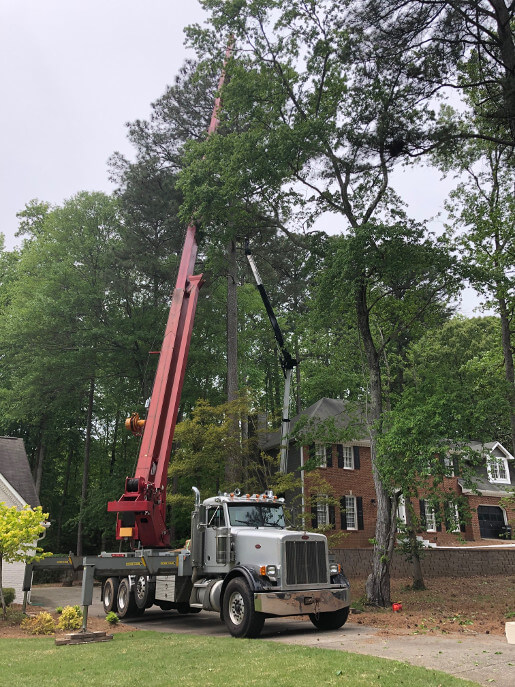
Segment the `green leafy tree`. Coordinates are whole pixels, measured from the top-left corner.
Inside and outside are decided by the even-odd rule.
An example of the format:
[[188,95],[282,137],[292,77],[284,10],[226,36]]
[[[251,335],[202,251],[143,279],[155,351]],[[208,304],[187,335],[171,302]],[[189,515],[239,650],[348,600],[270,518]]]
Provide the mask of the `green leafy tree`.
[[451,194],[446,206],[461,249],[462,259],[468,267],[469,280],[483,297],[485,306],[497,313],[500,319],[500,334],[506,383],[504,387],[511,409],[511,448],[515,451],[515,375],[513,353],[513,317],[515,306],[515,282],[513,274],[513,265],[515,257],[515,205],[513,192],[515,180],[511,150],[486,142],[475,142],[465,147],[459,156],[454,156],[451,164],[465,173],[465,178]]
[[6,618],[6,607],[2,587],[2,576],[3,562],[27,562],[37,560],[50,554],[43,553],[41,548],[36,546],[36,542],[45,530],[44,522],[49,515],[43,512],[41,507],[32,508],[27,506],[19,511],[15,506],[9,507],[4,503],[0,503],[0,597],[4,619]]
[[465,524],[470,518],[466,501],[451,489],[446,478],[451,471],[473,489],[475,468],[485,458],[470,449],[469,442],[504,441],[509,434],[509,410],[502,371],[502,355],[498,342],[500,323],[496,317],[467,319],[456,318],[428,332],[409,346],[404,381],[404,389],[395,406],[383,418],[383,432],[378,442],[378,466],[383,482],[403,496],[407,521],[402,533],[404,551],[414,565],[414,586],[421,588],[423,583],[420,565],[420,548],[416,537],[420,524],[413,507],[413,501],[423,497],[432,503],[439,518],[443,520],[451,502],[458,510],[460,524]]
[[[399,235],[396,225],[403,222],[402,206],[390,187],[390,175],[402,152],[409,153],[428,148],[438,135],[436,116],[430,102],[434,87],[411,77],[403,53],[393,62],[386,53],[376,50],[367,27],[353,22],[349,3],[324,0],[318,3],[204,0],[203,5],[210,13],[210,29],[191,28],[189,33],[198,50],[220,60],[220,35],[233,37],[235,48],[226,69],[228,77],[222,92],[223,108],[220,135],[186,146],[186,167],[179,177],[179,186],[184,194],[183,217],[202,217],[207,229],[224,227],[224,236],[233,237],[238,228],[261,217],[294,240],[294,229],[302,226],[308,229],[327,211],[341,219],[341,229],[350,233],[349,249],[354,246],[354,259],[348,266],[353,312],[363,347],[367,384],[371,391],[370,418],[372,444],[380,427],[382,392],[380,369],[380,348],[371,331],[367,275],[387,260],[380,250],[374,251],[375,227],[392,228],[392,247]],[[394,523],[390,498],[375,472],[380,507],[374,568],[368,590],[372,603],[389,605],[389,552],[393,544]],[[416,253],[416,241],[406,238],[405,252]],[[387,255],[393,266],[400,263],[393,251]],[[434,294],[442,289],[439,278]],[[385,229],[382,246],[388,245]]]
[[[515,140],[515,42],[513,28],[515,6],[504,0],[398,0],[368,0],[359,6],[357,19],[365,24],[371,32],[377,50],[393,62],[398,63],[400,54],[408,77],[425,83],[443,96],[449,88],[464,95],[481,92],[482,96],[468,103],[475,117],[469,118],[457,118],[439,142],[436,138],[432,145],[448,146],[452,138],[457,143],[464,138],[490,140],[513,147]],[[463,70],[467,61],[472,68]]]

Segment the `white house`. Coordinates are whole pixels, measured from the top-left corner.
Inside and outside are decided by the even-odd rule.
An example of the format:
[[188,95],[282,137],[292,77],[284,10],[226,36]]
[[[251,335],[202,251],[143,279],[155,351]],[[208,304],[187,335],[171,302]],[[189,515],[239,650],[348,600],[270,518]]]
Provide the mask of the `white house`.
[[[0,437],[0,502],[4,503],[9,507],[15,506],[20,509],[27,505],[34,507],[40,505],[32,477],[29,464],[22,439],[9,437]],[[16,602],[21,604],[23,597],[22,589],[25,564],[21,562],[11,563],[4,563],[2,586],[14,588],[16,595]]]

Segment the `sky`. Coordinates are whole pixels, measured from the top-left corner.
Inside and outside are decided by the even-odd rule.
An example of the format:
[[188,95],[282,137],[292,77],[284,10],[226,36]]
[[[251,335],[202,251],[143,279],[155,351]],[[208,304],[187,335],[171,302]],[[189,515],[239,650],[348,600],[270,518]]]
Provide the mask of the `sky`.
[[[81,190],[111,192],[114,188],[108,177],[107,159],[117,150],[130,157],[132,149],[126,137],[126,122],[149,117],[151,103],[162,95],[186,57],[195,57],[185,46],[183,30],[189,23],[202,22],[204,14],[196,0],[15,0],[0,0],[0,91],[3,105],[0,111],[0,232],[5,235],[5,247],[10,250],[21,242],[15,236],[18,226],[17,214],[32,198],[58,205]],[[411,168],[395,175],[396,187],[408,204],[411,215],[418,220],[433,218],[430,226],[435,230],[441,229],[444,198],[455,183],[450,179],[442,180],[434,170]],[[468,292],[461,311],[471,316],[478,301]]]

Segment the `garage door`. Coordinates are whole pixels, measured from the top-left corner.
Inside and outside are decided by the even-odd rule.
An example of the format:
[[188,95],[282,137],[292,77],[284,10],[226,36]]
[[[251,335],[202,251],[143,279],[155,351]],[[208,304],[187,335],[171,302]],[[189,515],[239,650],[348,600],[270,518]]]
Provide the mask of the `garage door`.
[[504,512],[499,506],[478,506],[478,516],[481,538],[497,538],[506,531],[505,525]]

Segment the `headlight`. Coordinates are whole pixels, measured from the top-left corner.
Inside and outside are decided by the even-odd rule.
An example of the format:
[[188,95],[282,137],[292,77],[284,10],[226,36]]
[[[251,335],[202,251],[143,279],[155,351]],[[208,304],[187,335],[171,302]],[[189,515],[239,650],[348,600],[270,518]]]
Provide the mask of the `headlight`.
[[275,565],[270,565],[264,566],[264,565],[260,567],[260,575],[264,576],[268,576],[275,577],[277,574],[277,566]]
[[341,565],[336,563],[334,563],[329,566],[330,575],[336,575],[341,573]]

